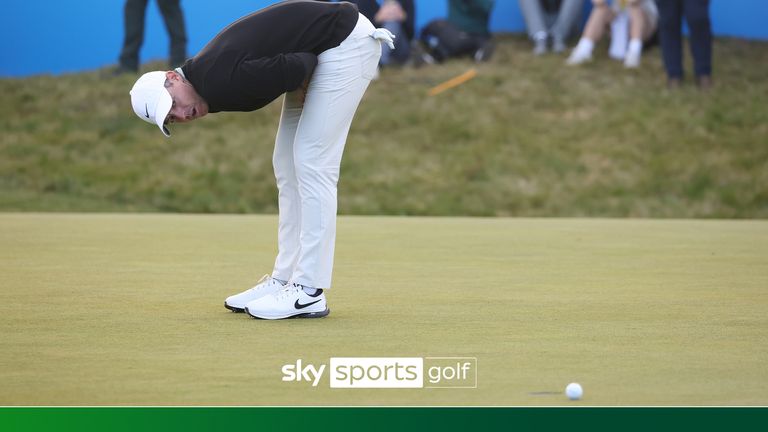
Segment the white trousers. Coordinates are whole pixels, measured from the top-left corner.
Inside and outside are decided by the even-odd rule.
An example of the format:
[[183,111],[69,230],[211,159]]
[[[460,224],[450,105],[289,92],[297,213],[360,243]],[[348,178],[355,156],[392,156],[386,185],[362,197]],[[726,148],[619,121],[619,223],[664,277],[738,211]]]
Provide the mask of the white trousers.
[[381,52],[380,42],[371,36],[376,28],[361,14],[356,26],[350,35],[338,46],[321,53],[302,105],[299,91],[285,94],[273,158],[273,164],[279,195],[278,253],[272,274],[273,278],[290,281],[309,287],[328,289],[331,285],[336,233],[337,187],[342,156],[351,122],[362,97],[375,73]]

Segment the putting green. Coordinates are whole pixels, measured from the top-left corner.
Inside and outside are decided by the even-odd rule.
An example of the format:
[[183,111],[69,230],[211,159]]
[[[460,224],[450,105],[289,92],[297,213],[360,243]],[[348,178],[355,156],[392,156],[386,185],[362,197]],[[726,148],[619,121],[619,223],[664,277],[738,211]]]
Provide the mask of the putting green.
[[[766,405],[768,399],[768,221],[339,217],[334,287],[328,294],[331,316],[318,320],[258,321],[223,309],[223,298],[248,287],[271,268],[276,248],[276,216],[67,214],[0,214],[0,405]],[[476,356],[479,382],[476,389],[330,389],[327,374],[318,386],[282,380],[281,366],[299,360],[317,365],[342,357]],[[560,392],[571,381],[582,383],[584,400],[570,403]]]

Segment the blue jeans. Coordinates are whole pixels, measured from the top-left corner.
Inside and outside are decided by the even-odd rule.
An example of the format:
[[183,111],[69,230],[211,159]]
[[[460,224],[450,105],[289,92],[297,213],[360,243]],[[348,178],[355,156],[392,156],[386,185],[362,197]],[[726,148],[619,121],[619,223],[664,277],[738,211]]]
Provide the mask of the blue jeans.
[[711,76],[712,50],[712,37],[709,13],[709,0],[664,0],[658,2],[659,14],[659,33],[663,59],[668,77],[672,79],[681,79],[683,75],[682,52],[682,18],[685,17],[690,33],[690,48],[694,61],[695,76]]

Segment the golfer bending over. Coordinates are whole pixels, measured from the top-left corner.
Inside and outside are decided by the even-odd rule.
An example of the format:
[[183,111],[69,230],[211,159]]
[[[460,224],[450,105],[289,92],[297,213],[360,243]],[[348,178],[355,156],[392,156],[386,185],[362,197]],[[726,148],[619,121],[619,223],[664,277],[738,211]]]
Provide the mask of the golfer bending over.
[[175,71],[151,71],[138,79],[130,93],[134,111],[143,120],[157,125],[166,136],[170,136],[167,124],[191,121],[212,113],[227,111],[252,111],[263,107],[285,93],[273,157],[273,165],[279,193],[278,253],[272,273],[251,289],[225,299],[225,307],[236,312],[244,311],[256,318],[324,317],[329,313],[323,290],[331,287],[336,228],[337,188],[341,159],[349,129],[357,107],[376,70],[381,52],[380,40],[393,47],[393,35],[384,29],[376,29],[350,2],[330,3],[311,1],[290,1],[276,4],[239,19],[224,29],[195,56]]

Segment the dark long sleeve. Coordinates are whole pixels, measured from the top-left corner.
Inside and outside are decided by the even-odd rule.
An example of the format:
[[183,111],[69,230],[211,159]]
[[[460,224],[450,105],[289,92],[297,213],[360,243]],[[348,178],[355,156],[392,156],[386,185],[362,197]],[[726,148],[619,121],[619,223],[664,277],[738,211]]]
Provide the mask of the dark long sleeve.
[[232,111],[253,111],[268,104],[283,94],[298,89],[312,74],[318,62],[318,55],[339,45],[353,30],[358,20],[359,14],[355,5],[346,2],[332,3],[313,1],[290,1],[277,3],[239,19],[225,28],[196,55],[181,67],[188,80],[209,105],[209,112]]
[[276,92],[280,94],[298,89],[305,80],[310,77],[317,63],[317,56],[311,53],[291,53],[287,54],[280,54],[275,57],[251,59],[247,58],[240,64],[236,78],[237,83],[247,88],[251,87],[257,92],[251,94],[258,95],[259,90],[266,89],[270,95]]

